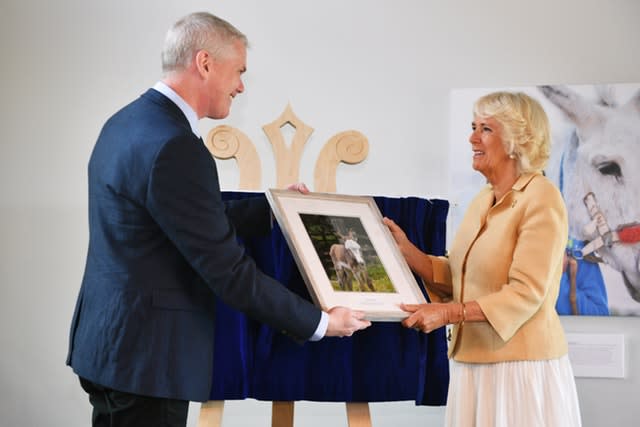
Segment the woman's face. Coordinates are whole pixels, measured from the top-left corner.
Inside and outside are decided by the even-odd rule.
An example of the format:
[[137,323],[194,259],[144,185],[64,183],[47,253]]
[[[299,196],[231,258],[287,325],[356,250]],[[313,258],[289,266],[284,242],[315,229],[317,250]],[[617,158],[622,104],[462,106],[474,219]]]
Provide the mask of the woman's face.
[[512,161],[504,149],[502,135],[502,126],[492,117],[482,117],[474,116],[472,123],[472,132],[469,139],[473,153],[472,167],[481,173],[492,183],[497,182],[499,175],[509,169],[507,166]]

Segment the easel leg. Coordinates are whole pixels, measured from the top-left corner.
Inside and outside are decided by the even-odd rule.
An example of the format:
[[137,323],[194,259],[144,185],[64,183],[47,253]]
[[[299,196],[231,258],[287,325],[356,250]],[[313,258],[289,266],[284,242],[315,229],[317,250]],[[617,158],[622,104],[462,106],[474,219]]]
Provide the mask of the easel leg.
[[371,420],[368,403],[366,402],[347,402],[346,405],[348,424],[349,427],[371,427]]
[[202,403],[198,421],[197,427],[220,427],[222,423],[222,416],[224,405],[224,401],[208,401],[203,403]]
[[294,413],[294,401],[272,401],[272,427],[293,427]]

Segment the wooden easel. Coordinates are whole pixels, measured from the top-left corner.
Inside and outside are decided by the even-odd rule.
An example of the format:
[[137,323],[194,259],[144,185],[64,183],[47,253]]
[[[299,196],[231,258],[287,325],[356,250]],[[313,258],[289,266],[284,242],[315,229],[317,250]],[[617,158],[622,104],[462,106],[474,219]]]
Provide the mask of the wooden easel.
[[[209,401],[202,404],[197,426],[200,427],[221,427],[222,423],[222,417],[224,406],[224,401]],[[371,421],[368,403],[364,402],[345,402],[349,427],[371,427]],[[294,418],[294,402],[290,401],[274,401],[272,404],[272,427],[292,427]]]
[[[262,127],[272,145],[276,162],[277,188],[283,188],[292,183],[299,182],[299,165],[303,149],[313,129],[300,120],[293,112],[289,104],[277,119]],[[205,144],[215,158],[223,160],[235,158],[239,169],[239,190],[261,190],[261,163],[254,145],[244,133],[233,127],[222,125],[214,128],[208,133]],[[368,156],[368,139],[358,131],[350,130],[336,134],[327,141],[319,154],[314,171],[314,192],[336,192],[336,168],[341,163],[358,164]],[[224,401],[209,401],[202,404],[197,427],[221,427]],[[346,410],[349,427],[371,427],[371,421],[368,402],[346,402]],[[292,427],[294,418],[294,401],[273,401],[272,406],[272,427]],[[296,130],[289,148],[285,143],[281,130],[284,125],[290,125]]]

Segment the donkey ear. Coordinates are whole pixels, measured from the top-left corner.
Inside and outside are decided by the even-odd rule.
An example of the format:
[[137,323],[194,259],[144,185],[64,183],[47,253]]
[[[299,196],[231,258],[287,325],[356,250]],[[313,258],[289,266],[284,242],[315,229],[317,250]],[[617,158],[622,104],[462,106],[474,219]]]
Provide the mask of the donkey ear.
[[638,90],[632,97],[625,106],[625,107],[634,109],[636,112],[640,113],[640,90]]
[[550,85],[546,86],[537,86],[546,98],[559,108],[576,126],[584,132],[590,128],[603,120],[602,108],[589,101],[565,85]]
[[598,104],[604,107],[614,108],[618,106],[616,100],[615,87],[614,85],[606,84],[602,84],[598,85],[595,85],[594,88],[599,98]]

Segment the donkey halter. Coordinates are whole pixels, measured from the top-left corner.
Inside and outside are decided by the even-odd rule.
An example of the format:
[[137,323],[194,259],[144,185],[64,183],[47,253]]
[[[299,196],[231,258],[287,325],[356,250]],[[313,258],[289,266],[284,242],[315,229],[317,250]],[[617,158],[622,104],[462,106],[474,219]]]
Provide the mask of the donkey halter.
[[632,244],[640,242],[640,223],[635,222],[618,226],[615,230],[611,229],[597,202],[594,194],[590,192],[582,199],[591,217],[591,222],[586,225],[583,229],[586,235],[595,235],[595,238],[587,242],[581,249],[582,257],[587,256],[595,252],[602,247],[611,247],[612,245],[620,243],[625,244]]

